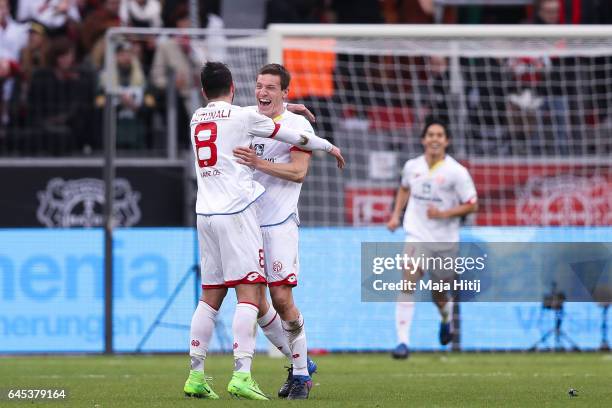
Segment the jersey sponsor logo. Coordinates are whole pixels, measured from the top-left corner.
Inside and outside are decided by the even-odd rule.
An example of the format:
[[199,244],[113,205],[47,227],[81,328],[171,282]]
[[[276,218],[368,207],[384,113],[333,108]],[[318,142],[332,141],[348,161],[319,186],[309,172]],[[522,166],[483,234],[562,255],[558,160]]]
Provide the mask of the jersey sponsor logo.
[[265,144],[255,144],[253,145],[255,152],[255,154],[260,157],[262,157],[264,153]]
[[197,347],[201,344],[200,343],[199,341],[194,339],[194,340],[191,341],[191,345],[195,347]]
[[279,261],[274,261],[273,264],[273,270],[274,272],[278,272],[282,271],[283,267],[282,263]]
[[297,279],[295,275],[292,275],[288,277],[287,280],[289,283],[293,283],[297,281]]
[[[39,204],[37,211],[37,218],[40,223],[48,227],[94,227],[103,225],[103,207],[105,200],[105,189],[104,182],[99,179],[87,178],[72,180],[64,180],[60,178],[52,178],[47,184],[46,189],[37,193]],[[117,226],[129,227],[138,223],[141,218],[141,212],[138,204],[141,194],[133,190],[128,180],[119,177],[114,184],[114,220]]]

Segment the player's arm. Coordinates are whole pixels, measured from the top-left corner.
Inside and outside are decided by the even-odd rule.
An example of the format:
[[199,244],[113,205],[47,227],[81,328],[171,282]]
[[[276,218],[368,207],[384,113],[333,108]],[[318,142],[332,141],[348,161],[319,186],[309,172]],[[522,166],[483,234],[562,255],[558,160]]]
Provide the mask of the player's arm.
[[238,159],[238,163],[246,165],[275,177],[299,183],[302,183],[308,171],[311,153],[297,150],[290,152],[290,163],[275,163],[262,159],[256,155],[253,149],[245,147],[237,147],[233,152]]
[[304,150],[321,150],[325,151],[336,158],[338,167],[342,169],[346,163],[339,149],[328,141],[308,132],[298,130],[279,124],[274,123],[270,118],[256,113],[252,113],[252,122],[250,130],[251,136],[266,137],[281,141],[298,147]]
[[478,210],[478,205],[476,201],[473,202],[468,202],[451,208],[447,210],[440,210],[433,206],[429,207],[427,211],[428,218],[443,218],[462,217]]
[[401,215],[408,202],[410,194],[410,189],[402,185],[400,185],[396,194],[394,206],[389,220],[387,223],[387,228],[392,232],[396,229],[401,225]]

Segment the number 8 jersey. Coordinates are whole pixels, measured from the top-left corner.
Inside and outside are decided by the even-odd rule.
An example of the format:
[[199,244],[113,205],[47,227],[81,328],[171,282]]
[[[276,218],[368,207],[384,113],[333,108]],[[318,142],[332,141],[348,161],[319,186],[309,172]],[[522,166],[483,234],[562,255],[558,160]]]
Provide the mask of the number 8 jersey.
[[191,140],[195,157],[195,166],[198,189],[196,204],[196,213],[202,215],[231,214],[241,212],[266,191],[260,184],[253,180],[253,170],[247,166],[238,163],[232,151],[237,147],[250,147],[253,137],[273,137],[279,128],[271,119],[252,110],[246,109],[221,101],[216,101],[196,110],[191,120]]

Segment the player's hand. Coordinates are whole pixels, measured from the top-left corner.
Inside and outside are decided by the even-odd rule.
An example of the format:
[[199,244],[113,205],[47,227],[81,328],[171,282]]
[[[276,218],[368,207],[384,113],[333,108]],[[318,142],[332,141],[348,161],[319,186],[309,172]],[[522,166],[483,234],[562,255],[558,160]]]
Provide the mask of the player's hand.
[[396,230],[400,225],[401,224],[399,216],[396,215],[392,215],[386,225],[388,229],[392,232]]
[[238,147],[233,150],[234,156],[238,158],[237,162],[241,164],[246,165],[253,168],[258,168],[258,165],[261,160],[256,154],[254,150],[248,147]]
[[303,116],[309,121],[313,123],[316,122],[316,118],[314,114],[304,105],[302,104],[298,104],[288,103],[286,107],[288,111]]
[[335,157],[337,161],[337,167],[341,169],[344,168],[345,164],[345,160],[343,157],[339,148],[335,146],[333,146],[333,147],[329,152],[329,154]]
[[445,212],[438,209],[437,207],[433,206],[429,206],[427,210],[427,214],[428,218],[433,219],[438,219],[447,218],[447,216]]

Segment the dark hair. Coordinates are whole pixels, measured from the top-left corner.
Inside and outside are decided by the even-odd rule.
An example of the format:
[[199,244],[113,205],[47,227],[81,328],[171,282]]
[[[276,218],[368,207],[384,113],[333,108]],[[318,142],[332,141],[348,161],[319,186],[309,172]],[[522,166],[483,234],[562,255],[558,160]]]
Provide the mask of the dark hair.
[[207,62],[202,68],[200,76],[202,87],[208,99],[214,99],[229,94],[233,81],[231,72],[227,66],[220,62]]
[[422,131],[421,138],[422,139],[425,137],[430,126],[434,125],[438,125],[442,127],[446,136],[447,139],[450,139],[450,132],[449,132],[447,124],[441,120],[434,118],[430,118],[428,119],[427,119],[424,127]]
[[70,52],[75,52],[75,48],[73,42],[67,37],[58,37],[51,42],[48,51],[47,56],[47,60],[50,67],[55,67],[59,58],[64,55]]
[[284,66],[279,64],[272,63],[264,66],[259,70],[258,75],[264,75],[266,74],[278,76],[280,77],[281,90],[286,90],[289,86],[291,79],[291,75]]

